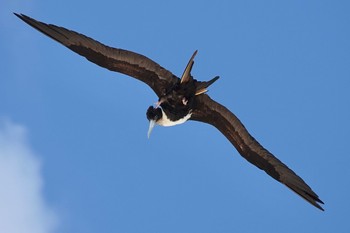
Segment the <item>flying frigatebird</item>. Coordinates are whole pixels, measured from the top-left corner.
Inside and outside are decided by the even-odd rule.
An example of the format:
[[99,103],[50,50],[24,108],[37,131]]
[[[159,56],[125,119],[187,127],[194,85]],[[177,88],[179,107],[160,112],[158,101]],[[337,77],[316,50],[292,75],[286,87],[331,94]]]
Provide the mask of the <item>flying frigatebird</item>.
[[313,190],[300,177],[255,140],[236,116],[224,106],[211,99],[206,93],[208,87],[219,78],[216,77],[209,81],[204,82],[198,81],[192,77],[191,72],[197,50],[193,55],[189,61],[185,70],[180,79],[179,78],[155,62],[145,56],[129,51],[121,49],[109,47],[91,38],[71,30],[61,27],[41,22],[22,14],[16,14],[21,20],[75,52],[92,62],[102,67],[131,76],[145,83],[152,88],[159,98],[156,106],[150,106],[147,111],[146,115],[150,123],[148,137],[154,125],[171,126],[183,123],[189,120],[193,120],[210,124],[217,128],[234,146],[243,157],[251,163],[263,170],[273,178],[285,185],[314,206],[321,210],[324,210],[319,204],[324,204]]

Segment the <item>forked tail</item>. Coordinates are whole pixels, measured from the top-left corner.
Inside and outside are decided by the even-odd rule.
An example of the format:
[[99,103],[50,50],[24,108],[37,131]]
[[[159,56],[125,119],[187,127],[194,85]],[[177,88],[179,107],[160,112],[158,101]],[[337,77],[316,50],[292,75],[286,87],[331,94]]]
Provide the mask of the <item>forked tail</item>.
[[196,92],[195,95],[199,95],[204,93],[208,91],[207,88],[217,80],[219,79],[219,76],[217,76],[215,77],[209,81],[199,82],[198,83],[196,88]]

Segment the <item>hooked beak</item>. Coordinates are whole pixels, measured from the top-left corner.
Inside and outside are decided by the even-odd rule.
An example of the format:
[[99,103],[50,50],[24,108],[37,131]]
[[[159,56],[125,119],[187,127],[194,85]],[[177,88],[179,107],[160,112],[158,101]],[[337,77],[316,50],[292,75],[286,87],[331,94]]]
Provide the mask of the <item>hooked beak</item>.
[[150,122],[148,131],[147,135],[149,139],[150,137],[150,135],[156,123],[156,122],[157,121],[153,120],[148,121]]

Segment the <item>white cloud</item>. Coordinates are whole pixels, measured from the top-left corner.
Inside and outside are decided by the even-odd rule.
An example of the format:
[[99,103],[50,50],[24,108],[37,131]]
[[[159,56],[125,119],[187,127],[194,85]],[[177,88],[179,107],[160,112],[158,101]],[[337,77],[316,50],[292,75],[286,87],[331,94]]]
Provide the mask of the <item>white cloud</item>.
[[43,181],[40,171],[40,162],[38,158],[31,149],[27,141],[27,136],[25,127],[15,124],[8,120],[4,120],[0,119],[0,231],[5,233],[50,233],[54,231],[57,224],[57,218],[54,212],[45,201],[42,191]]

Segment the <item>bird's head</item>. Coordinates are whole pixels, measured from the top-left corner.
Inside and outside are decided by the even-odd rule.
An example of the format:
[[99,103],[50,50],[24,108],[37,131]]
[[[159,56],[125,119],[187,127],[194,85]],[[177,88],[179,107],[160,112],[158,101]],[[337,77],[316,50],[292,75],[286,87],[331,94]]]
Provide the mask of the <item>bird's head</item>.
[[162,117],[162,112],[160,108],[158,107],[156,107],[150,106],[147,111],[146,113],[147,119],[148,119],[150,123],[148,133],[148,138],[149,138],[152,131],[154,127],[158,120],[159,121]]

